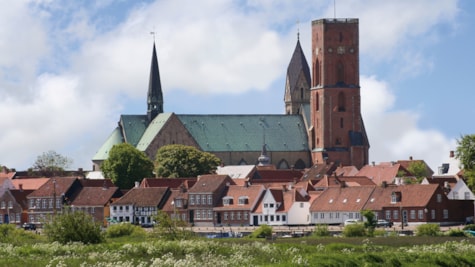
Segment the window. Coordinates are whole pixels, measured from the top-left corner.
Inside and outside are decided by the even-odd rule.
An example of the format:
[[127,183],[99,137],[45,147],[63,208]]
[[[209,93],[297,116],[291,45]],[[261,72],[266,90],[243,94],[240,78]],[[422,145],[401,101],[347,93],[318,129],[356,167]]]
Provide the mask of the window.
[[391,203],[396,203],[397,201],[397,195],[394,193],[392,193],[391,198]]
[[200,205],[201,204],[201,200],[200,195],[196,195],[196,205]]
[[349,219],[353,219],[353,213],[350,212],[349,215]]
[[248,220],[248,213],[247,212],[243,212],[244,220]]
[[42,209],[46,209],[47,207],[47,200],[46,199],[42,199]]
[[113,211],[117,211],[117,206],[113,206]]
[[[337,83],[344,83],[344,67],[342,63],[340,61],[337,66]],[[340,95],[339,97],[339,110],[337,110],[341,112],[346,110],[344,110],[344,105],[341,105],[340,104]],[[344,104],[344,97],[343,99],[343,104]],[[340,94],[342,94],[341,92]],[[342,106],[342,110],[341,108]]]
[[267,222],[268,220],[268,215],[265,215],[264,217],[264,221]]
[[338,219],[340,216],[339,215],[341,214],[337,212],[335,215],[337,215],[334,217]]
[[453,199],[458,199],[459,198],[458,193],[457,191],[453,191]]
[[320,213],[320,219],[324,219],[324,213],[322,213],[324,212]]
[[360,218],[360,213],[355,213],[355,218],[358,219]]
[[35,208],[34,202],[35,203],[34,199],[30,199],[29,202],[29,206],[31,209]]
[[175,199],[174,204],[175,207],[177,208],[181,208],[183,206],[183,202],[182,199]]
[[230,212],[230,216],[231,220],[234,220],[234,212]]
[[1,203],[1,207],[0,205],[1,209],[5,209],[6,205],[5,206],[5,201],[2,201]]
[[125,206],[125,209],[128,213],[129,210],[129,206]]
[[443,217],[444,219],[448,219],[449,217],[449,211],[446,209],[444,209],[443,212]]
[[300,208],[303,208],[304,207],[304,203],[302,203],[304,202],[300,203]]
[[119,210],[122,211],[123,211],[123,206],[119,206]]
[[441,194],[437,194],[437,201],[438,203],[442,202],[442,195]]
[[90,213],[93,214],[95,213],[95,208],[93,207],[90,208]]
[[423,213],[424,215],[424,211],[422,210],[418,210],[418,219],[421,220],[424,218]]
[[182,221],[186,221],[186,213],[182,213],[181,216],[182,214]]
[[466,200],[470,199],[470,192],[465,192],[464,195],[464,199]]
[[190,205],[194,205],[195,203],[194,198],[195,200],[194,195],[190,195],[189,197]]
[[435,220],[436,218],[436,214],[435,210],[431,210],[431,219]]
[[329,214],[329,218],[332,219],[333,219],[333,213],[330,212]]
[[228,212],[224,212],[224,220],[228,220]]
[[274,208],[274,203],[270,203],[269,206],[270,208]]
[[285,222],[286,220],[286,215],[282,215],[282,221]]
[[204,206],[207,202],[206,203],[207,197],[207,195],[202,195],[202,203]]
[[393,210],[393,218],[394,220],[398,220],[399,218],[399,214],[398,210]]
[[201,220],[201,210],[196,210],[196,218],[197,220]]
[[239,205],[243,205],[247,204],[248,200],[248,198],[246,197],[239,197],[238,202]]
[[207,198],[208,205],[212,205],[213,201],[212,203],[212,195],[208,195]]
[[264,208],[268,208],[268,204],[266,203],[264,203]]
[[273,222],[274,220],[274,215],[270,215],[270,221]]
[[416,214],[415,210],[410,210],[410,218],[411,220],[415,220],[416,218]]
[[385,219],[387,220],[391,220],[391,211],[390,210],[386,210],[385,213]]
[[317,92],[316,97],[316,102],[315,100],[316,107],[316,111],[320,110],[319,109],[319,95]]
[[241,212],[237,212],[237,220],[241,220]]
[[49,200],[49,208],[52,209],[53,207],[53,200],[51,197]]
[[276,221],[280,221],[280,215],[276,215]]
[[[8,207],[9,209],[13,208],[12,201],[9,200],[8,203]],[[46,202],[46,201],[45,200],[45,202]]]
[[212,210],[208,210],[208,219],[212,220],[213,218],[213,211]]

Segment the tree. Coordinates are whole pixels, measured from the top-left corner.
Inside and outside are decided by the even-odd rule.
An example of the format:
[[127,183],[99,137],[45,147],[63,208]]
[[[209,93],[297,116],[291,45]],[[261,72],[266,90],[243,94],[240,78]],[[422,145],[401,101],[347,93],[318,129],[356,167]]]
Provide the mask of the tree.
[[39,172],[43,175],[48,176],[52,176],[59,175],[63,174],[66,169],[72,164],[72,160],[70,158],[63,156],[52,150],[48,151],[49,152],[44,152],[38,156],[32,168],[34,170]]
[[455,156],[460,162],[462,170],[463,169],[466,182],[472,191],[475,189],[475,133],[470,135],[465,135],[460,137],[462,138],[457,139],[457,147],[456,149]]
[[366,220],[364,223],[365,228],[368,230],[368,234],[369,236],[373,236],[375,227],[377,223],[374,212],[370,210],[363,210],[362,213]]
[[100,243],[104,240],[99,223],[94,222],[90,215],[80,211],[71,212],[70,210],[66,209],[64,213],[53,217],[51,222],[44,224],[44,232],[49,240],[59,242],[63,244],[71,242],[81,242],[87,244],[95,244]]
[[222,161],[211,153],[201,151],[191,146],[180,145],[174,144],[176,145],[169,145],[161,147],[157,152],[155,162],[155,169],[157,177],[166,177],[170,178],[185,177],[195,177],[199,175],[212,173]]
[[185,221],[180,220],[176,218],[172,218],[165,212],[160,210],[154,218],[156,225],[153,232],[161,238],[169,240],[175,240],[189,238],[194,234],[184,228],[188,225]]
[[407,169],[412,174],[417,178],[417,182],[421,182],[423,178],[427,177],[430,175],[428,171],[424,162],[422,161],[414,161],[410,163]]
[[111,179],[115,185],[122,189],[129,189],[133,187],[135,182],[140,182],[145,177],[151,177],[153,170],[153,162],[142,152],[137,149],[133,146],[127,143],[122,143],[113,146],[110,151],[108,159],[105,160],[101,166],[101,169],[104,174],[104,176]]

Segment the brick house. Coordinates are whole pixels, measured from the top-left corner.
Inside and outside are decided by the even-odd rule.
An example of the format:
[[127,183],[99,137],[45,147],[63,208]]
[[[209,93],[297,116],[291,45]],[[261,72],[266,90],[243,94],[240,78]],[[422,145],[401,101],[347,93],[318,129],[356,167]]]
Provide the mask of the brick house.
[[26,222],[28,218],[27,217],[28,205],[26,196],[34,191],[30,190],[24,190],[21,188],[19,189],[14,189],[2,190],[0,193],[0,224],[5,223],[12,223],[18,226]]
[[221,201],[227,187],[235,184],[231,178],[227,175],[203,175],[198,177],[197,182],[188,190],[188,200],[189,218],[191,223],[197,226],[214,226],[219,219],[212,209],[217,206]]
[[266,189],[263,185],[229,185],[227,188],[224,196],[217,206],[213,209],[216,215],[216,224],[218,225],[235,226],[252,225],[250,214],[255,208]]

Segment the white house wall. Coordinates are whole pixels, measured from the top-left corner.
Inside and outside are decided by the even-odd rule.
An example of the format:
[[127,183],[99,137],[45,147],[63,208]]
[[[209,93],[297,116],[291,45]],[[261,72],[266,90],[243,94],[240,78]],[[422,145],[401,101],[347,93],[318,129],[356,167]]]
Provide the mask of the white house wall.
[[288,212],[288,224],[291,225],[306,225],[310,224],[310,203],[308,202],[294,202]]
[[362,220],[362,216],[361,216],[360,212],[348,211],[322,211],[320,212],[312,212],[311,215],[311,223],[314,224],[329,224],[327,225],[336,224],[340,224],[344,223],[345,220],[349,219]]

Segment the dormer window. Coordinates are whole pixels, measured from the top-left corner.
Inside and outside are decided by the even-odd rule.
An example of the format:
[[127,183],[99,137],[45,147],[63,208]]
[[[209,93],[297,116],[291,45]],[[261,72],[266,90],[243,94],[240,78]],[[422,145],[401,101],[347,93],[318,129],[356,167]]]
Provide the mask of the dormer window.
[[231,197],[224,197],[223,200],[223,205],[225,206],[232,205],[233,203],[233,198]]
[[401,192],[392,192],[391,197],[391,203],[394,203],[401,202]]
[[246,196],[241,196],[240,198],[239,196],[238,203],[240,205],[244,205],[248,204],[248,197]]

